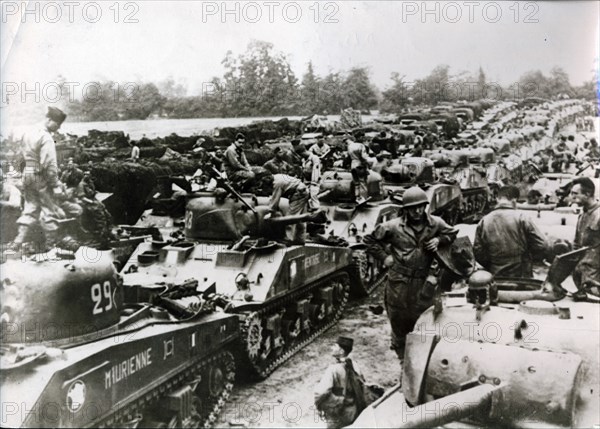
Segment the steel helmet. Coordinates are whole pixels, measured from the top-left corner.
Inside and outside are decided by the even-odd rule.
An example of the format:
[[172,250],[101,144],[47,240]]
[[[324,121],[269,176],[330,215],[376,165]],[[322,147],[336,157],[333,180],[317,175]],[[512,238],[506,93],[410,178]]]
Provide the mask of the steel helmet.
[[409,207],[421,205],[429,202],[426,194],[419,186],[414,186],[405,191],[402,199],[403,207]]
[[470,288],[482,288],[487,286],[491,284],[493,280],[493,276],[490,272],[483,270],[476,271],[469,277],[468,282]]

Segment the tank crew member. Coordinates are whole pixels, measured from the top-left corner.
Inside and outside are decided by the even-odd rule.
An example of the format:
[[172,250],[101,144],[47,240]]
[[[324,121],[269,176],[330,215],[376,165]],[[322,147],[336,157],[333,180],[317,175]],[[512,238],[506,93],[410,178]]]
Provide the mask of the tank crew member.
[[390,161],[392,156],[391,153],[386,150],[383,150],[376,155],[376,159],[377,161],[375,165],[372,169],[374,172],[381,173],[385,167],[386,167],[390,165]]
[[308,206],[311,211],[319,210],[320,206],[320,203],[318,199],[319,189],[320,191],[321,168],[322,168],[321,158],[312,152],[310,151],[305,151],[300,154],[304,160],[302,167],[304,178],[308,185],[309,191],[309,199]]
[[244,189],[255,178],[255,174],[251,169],[250,165],[247,160],[243,150],[243,146],[245,142],[245,136],[239,132],[236,136],[235,140],[226,150],[224,154],[223,166],[228,178],[232,183],[237,184],[239,188]]
[[436,252],[439,246],[446,246],[453,242],[458,232],[439,217],[430,215],[426,210],[428,202],[426,193],[417,185],[405,191],[403,198],[404,214],[395,219],[379,224],[372,233],[366,236],[364,240],[370,253],[390,268],[385,291],[385,304],[392,330],[392,346],[402,363],[404,355],[405,338],[412,330],[420,314],[432,304],[436,279],[428,276]]
[[131,154],[131,158],[132,162],[138,162],[140,157],[140,149],[137,142],[133,142],[133,145]]
[[339,428],[351,425],[365,407],[364,391],[357,384],[364,386],[364,377],[356,365],[349,356],[353,348],[353,339],[340,336],[332,346],[331,350],[335,363],[328,366],[315,390],[315,406],[325,417],[328,428]]
[[516,205],[519,191],[516,186],[508,185],[500,188],[498,192],[498,202],[494,210],[482,218],[477,227],[474,242],[474,252],[477,262],[496,277],[514,277],[533,278],[532,262],[536,260],[541,261],[550,256],[550,247],[546,238],[533,221],[516,210]]
[[273,158],[272,158],[263,164],[264,168],[273,174],[292,174],[294,169],[285,159],[283,150],[279,147],[275,147],[273,150]]
[[18,233],[11,247],[15,250],[25,242],[31,225],[38,221],[46,236],[46,245],[50,247],[56,244],[58,224],[56,220],[62,214],[54,199],[63,195],[63,189],[58,177],[57,158],[55,144],[52,134],[58,130],[66,118],[66,114],[56,107],[48,107],[45,123],[37,130],[26,134],[23,138],[23,153],[25,161],[25,168],[22,175],[22,188],[24,200],[23,212],[17,221],[18,227]]
[[595,185],[591,178],[585,177],[579,177],[574,180],[570,195],[572,200],[582,207],[583,211],[579,216],[576,229],[574,245],[575,249],[587,246],[591,247],[579,262],[575,268],[573,275],[573,280],[579,291],[572,297],[575,299],[585,299],[587,291],[600,298],[600,203],[595,200]]
[[69,158],[66,166],[64,170],[61,174],[60,179],[68,188],[73,188],[77,186],[83,177],[84,174],[82,170],[78,168],[76,164],[74,163],[73,158]]
[[322,136],[318,138],[316,143],[311,146],[308,150],[310,152],[314,154],[319,157],[321,157],[331,150],[330,146],[326,143],[325,142],[324,138]]
[[365,145],[359,142],[354,141],[352,138],[346,138],[347,148],[351,163],[350,167],[355,184],[356,199],[358,201],[366,199],[368,195],[367,185],[366,181],[368,176],[368,171],[371,165],[374,164],[375,159],[368,157],[367,149]]
[[[262,180],[266,190],[272,188],[272,195],[270,199],[269,206],[270,215],[279,210],[280,199],[284,197],[289,199],[289,215],[298,215],[306,212],[309,197],[307,188],[303,182],[298,178],[283,174],[276,174],[267,176]],[[290,243],[299,244],[304,244],[306,227],[304,223],[286,225],[286,238]]]

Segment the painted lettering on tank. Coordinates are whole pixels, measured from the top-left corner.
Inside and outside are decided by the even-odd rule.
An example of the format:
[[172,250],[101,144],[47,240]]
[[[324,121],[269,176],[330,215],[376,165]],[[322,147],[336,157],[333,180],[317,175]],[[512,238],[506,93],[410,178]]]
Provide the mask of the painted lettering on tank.
[[149,348],[128,358],[116,364],[112,365],[111,369],[105,372],[105,389],[110,388],[119,382],[124,380],[135,373],[152,364],[151,355],[152,348]]
[[316,254],[309,256],[308,255],[305,259],[304,264],[305,269],[319,264],[320,262],[320,255],[321,254],[317,253]]

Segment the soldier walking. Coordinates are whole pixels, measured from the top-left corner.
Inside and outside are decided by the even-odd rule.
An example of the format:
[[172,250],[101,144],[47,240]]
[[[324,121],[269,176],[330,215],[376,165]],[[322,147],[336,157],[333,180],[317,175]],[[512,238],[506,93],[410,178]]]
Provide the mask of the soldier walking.
[[366,236],[364,240],[370,254],[384,263],[390,269],[385,290],[385,304],[392,330],[392,346],[401,361],[403,361],[406,335],[412,331],[418,318],[433,302],[436,280],[429,272],[438,247],[449,245],[455,240],[458,231],[443,220],[426,212],[428,201],[427,196],[421,188],[414,186],[405,191],[403,198],[403,215],[395,219],[379,224],[372,233]]

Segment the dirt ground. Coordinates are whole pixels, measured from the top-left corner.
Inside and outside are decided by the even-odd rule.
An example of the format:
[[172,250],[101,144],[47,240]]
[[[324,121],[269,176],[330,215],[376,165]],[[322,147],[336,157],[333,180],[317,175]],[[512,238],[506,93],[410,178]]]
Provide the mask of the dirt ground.
[[[401,369],[396,355],[390,348],[390,328],[386,313],[375,315],[369,307],[383,304],[383,284],[370,296],[360,300],[350,301],[345,314],[338,324],[300,351],[273,373],[265,380],[258,382],[238,382],[216,425],[218,427],[298,428],[303,427],[326,427],[325,422],[320,419],[313,405],[313,391],[325,369],[333,360],[330,349],[332,343],[341,335],[354,337],[355,342],[352,354],[353,360],[360,368],[365,376],[367,383],[380,385],[387,390],[398,382]],[[526,214],[536,219],[536,223],[545,234],[556,238],[560,237],[573,240],[577,215],[573,214],[566,215],[543,211],[538,219],[536,211],[531,211]],[[466,235],[473,241],[476,225],[458,225],[460,236]],[[539,266],[533,271],[536,278],[545,278],[547,267]],[[574,289],[570,278],[562,285],[570,289]],[[565,227],[561,225],[561,217],[566,217]]]
[[368,306],[383,304],[383,285],[369,297],[350,302],[345,315],[341,321],[299,352],[263,381],[238,383],[234,390],[217,423],[218,427],[242,426],[267,428],[282,427],[326,427],[325,423],[321,421],[313,405],[313,390],[328,365],[333,362],[330,351],[331,344],[341,335],[354,337],[355,342],[351,357],[364,373],[368,383],[375,383],[387,389],[391,387],[398,381],[400,366],[395,354],[390,348],[390,329],[386,314],[375,315]]

